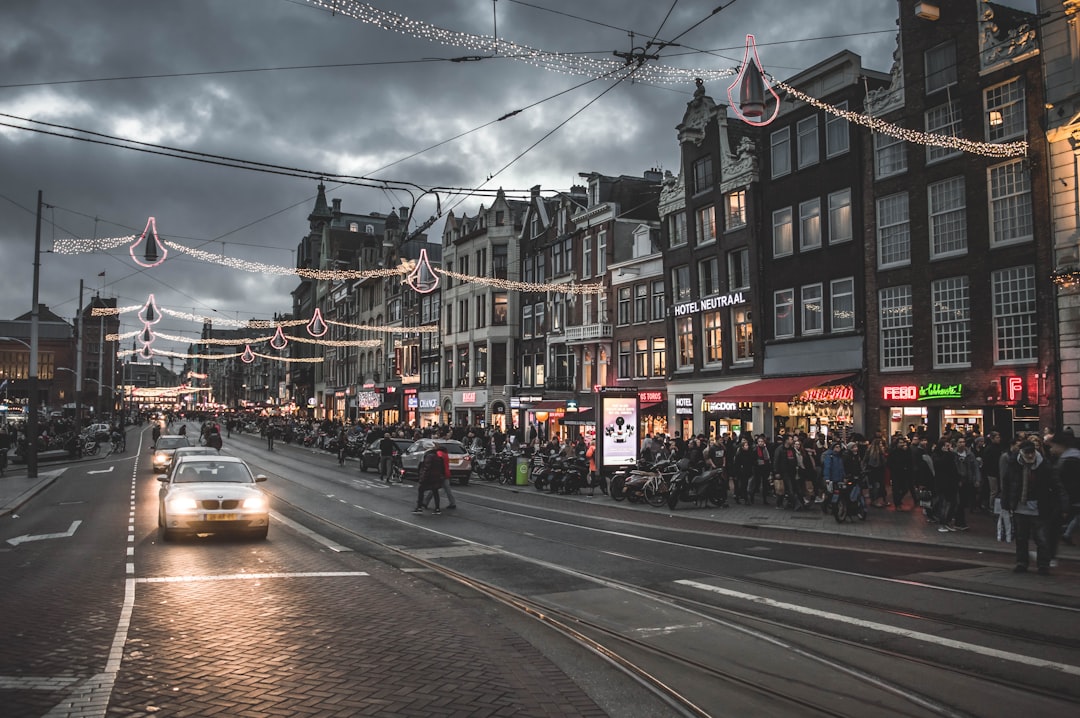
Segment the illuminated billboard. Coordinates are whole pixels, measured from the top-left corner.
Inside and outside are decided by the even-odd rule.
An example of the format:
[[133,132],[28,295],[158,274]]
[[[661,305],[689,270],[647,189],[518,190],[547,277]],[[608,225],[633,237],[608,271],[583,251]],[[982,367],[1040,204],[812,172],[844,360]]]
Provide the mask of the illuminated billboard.
[[597,427],[601,442],[602,466],[607,467],[623,466],[637,462],[639,439],[637,435],[638,419],[638,396],[613,396],[601,394],[598,399],[600,408]]

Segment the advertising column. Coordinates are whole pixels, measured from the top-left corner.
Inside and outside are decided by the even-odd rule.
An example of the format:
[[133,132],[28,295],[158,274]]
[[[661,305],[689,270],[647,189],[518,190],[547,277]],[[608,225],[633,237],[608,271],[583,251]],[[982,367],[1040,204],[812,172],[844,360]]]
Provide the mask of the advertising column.
[[637,462],[640,439],[637,434],[639,423],[638,395],[636,389],[631,391],[602,391],[597,394],[597,408],[596,406],[598,445],[601,456],[597,466],[602,473],[609,476],[617,469]]

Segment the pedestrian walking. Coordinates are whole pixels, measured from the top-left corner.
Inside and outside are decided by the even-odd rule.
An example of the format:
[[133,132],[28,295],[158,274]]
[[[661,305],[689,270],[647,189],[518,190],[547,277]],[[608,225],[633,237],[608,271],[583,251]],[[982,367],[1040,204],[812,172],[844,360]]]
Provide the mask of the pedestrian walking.
[[379,472],[382,479],[385,483],[390,483],[392,479],[392,473],[394,469],[393,462],[393,455],[396,449],[396,444],[388,433],[384,433],[378,445],[380,459],[379,468]]
[[1010,461],[1002,478],[1002,510],[1012,512],[1016,553],[1016,565],[1013,572],[1024,573],[1029,569],[1029,541],[1034,540],[1036,547],[1036,566],[1039,574],[1046,575],[1050,574],[1050,562],[1053,557],[1054,542],[1050,532],[1058,530],[1058,525],[1068,508],[1067,498],[1058,477],[1032,441],[1026,441],[1021,444],[1015,461]]
[[439,488],[442,487],[446,472],[445,464],[435,448],[427,450],[421,459],[418,471],[418,492],[416,506],[412,513],[423,513],[426,496],[430,491],[434,502],[433,514],[441,514]]
[[273,451],[274,449],[274,442],[275,438],[276,428],[274,424],[268,421],[266,428],[266,432],[267,446],[268,450]]
[[216,449],[219,454],[222,447],[222,438],[219,431],[215,426],[215,429],[209,433],[206,443],[210,447]]

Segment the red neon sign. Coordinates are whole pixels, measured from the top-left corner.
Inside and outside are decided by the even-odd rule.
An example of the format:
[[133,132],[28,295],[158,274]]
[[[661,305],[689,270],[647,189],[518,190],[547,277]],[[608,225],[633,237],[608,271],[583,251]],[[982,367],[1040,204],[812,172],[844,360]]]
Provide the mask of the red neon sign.
[[914,385],[898,385],[896,386],[887,386],[883,387],[883,396],[884,400],[914,401],[918,400],[918,387]]
[[1008,401],[1013,402],[1020,401],[1023,397],[1023,378],[1016,376],[1008,376],[1004,378],[1005,388],[1005,395]]
[[639,401],[642,403],[658,403],[664,400],[664,393],[661,391],[641,391],[639,394]]

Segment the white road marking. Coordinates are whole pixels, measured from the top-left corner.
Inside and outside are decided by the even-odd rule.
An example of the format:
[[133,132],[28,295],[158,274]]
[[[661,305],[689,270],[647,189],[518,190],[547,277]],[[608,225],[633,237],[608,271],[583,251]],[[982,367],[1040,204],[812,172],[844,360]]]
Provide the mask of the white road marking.
[[86,474],[99,474],[110,473],[114,470],[114,466],[110,464],[109,468],[100,470],[88,470]]
[[273,573],[252,573],[217,575],[197,575],[162,577],[147,577],[135,579],[136,583],[178,583],[208,581],[243,580],[257,580],[277,578],[341,577],[369,576],[368,572],[275,572]]
[[272,510],[270,514],[273,521],[287,526],[294,531],[322,545],[328,549],[335,552],[351,552],[352,549],[341,545],[292,520],[285,517]]
[[73,535],[82,522],[81,520],[74,520],[71,524],[66,532],[62,532],[36,535],[30,535],[26,534],[8,539],[7,542],[14,546],[27,542],[57,538],[64,538],[73,536]]
[[771,607],[860,627],[949,648],[966,651],[993,658],[1040,668],[1047,668],[1080,677],[1080,667],[1047,660],[946,638],[904,628],[811,608],[795,604],[779,601],[766,597],[723,588],[691,580],[677,580],[675,583],[733,598],[744,600]]

